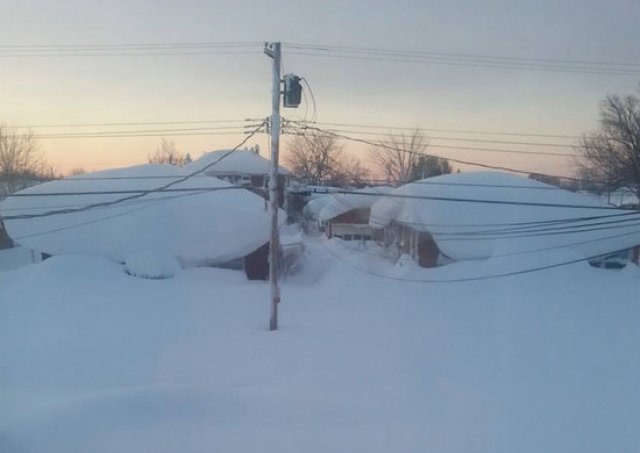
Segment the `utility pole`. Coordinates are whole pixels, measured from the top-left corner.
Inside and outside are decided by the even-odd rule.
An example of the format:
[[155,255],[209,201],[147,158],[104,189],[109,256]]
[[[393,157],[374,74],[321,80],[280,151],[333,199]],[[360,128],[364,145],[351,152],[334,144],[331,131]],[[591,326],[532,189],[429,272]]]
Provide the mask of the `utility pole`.
[[279,204],[278,199],[278,167],[280,124],[280,89],[281,77],[280,73],[281,63],[281,42],[275,42],[269,44],[265,43],[264,53],[270,57],[273,61],[272,100],[272,111],[270,124],[271,140],[271,169],[269,183],[271,223],[271,232],[269,262],[271,295],[271,306],[269,330],[274,332],[278,327],[278,305],[280,301],[280,291],[278,283],[278,254],[279,248],[278,215]]

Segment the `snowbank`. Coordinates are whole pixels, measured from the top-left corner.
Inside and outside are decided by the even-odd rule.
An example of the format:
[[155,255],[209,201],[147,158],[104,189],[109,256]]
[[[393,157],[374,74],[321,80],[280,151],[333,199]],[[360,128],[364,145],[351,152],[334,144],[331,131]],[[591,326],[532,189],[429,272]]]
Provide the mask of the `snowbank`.
[[0,271],[8,271],[17,269],[23,266],[41,261],[40,257],[41,257],[40,253],[34,251],[20,246],[11,248],[0,250]]
[[[482,259],[563,247],[573,248],[586,256],[593,256],[634,246],[640,243],[640,232],[637,227],[640,215],[629,211],[615,211],[602,202],[536,181],[504,173],[492,172],[471,172],[438,176],[402,186],[372,205],[370,223],[373,228],[382,228],[392,221],[431,233],[443,253],[456,260]],[[575,207],[535,206],[541,204],[571,205]],[[593,220],[578,220],[586,217],[601,217]],[[480,204],[463,200],[484,200]],[[622,215],[610,218],[605,216]]]
[[[590,268],[586,263],[502,279],[453,284],[430,284],[393,281],[359,271],[331,254],[317,241],[308,243],[311,266],[284,282],[279,331],[268,332],[269,286],[246,281],[243,272],[206,268],[184,270],[173,279],[153,281],[129,278],[118,265],[95,257],[61,256],[9,273],[0,273],[0,366],[1,370],[0,451],[10,453],[270,452],[289,453],[354,453],[478,452],[561,453],[638,452],[640,409],[638,279],[621,272]],[[390,262],[360,253],[362,262],[393,267]],[[447,267],[436,270],[447,278]]]
[[137,250],[126,254],[124,261],[125,268],[128,274],[138,277],[152,279],[164,279],[174,277],[181,268],[180,264],[174,256],[165,250],[155,249],[145,249],[143,250]]
[[[97,207],[89,210],[36,218],[11,220],[11,216],[35,214],[67,208],[71,209],[116,200],[133,195],[129,193],[103,193],[107,191],[144,191],[158,188],[186,174],[185,170],[174,166],[149,164],[114,170],[101,171],[46,183],[19,192],[38,196],[10,197],[0,207],[9,234],[16,242],[31,248],[51,254],[85,254],[102,256],[122,263],[128,252],[143,249],[164,249],[175,256],[186,266],[214,264],[245,256],[269,240],[269,217],[263,199],[253,193],[208,176],[193,177],[170,188],[178,191],[147,194],[140,198],[109,206]],[[53,195],[60,193],[85,193],[71,196]],[[100,194],[86,194],[86,192],[103,192]]]

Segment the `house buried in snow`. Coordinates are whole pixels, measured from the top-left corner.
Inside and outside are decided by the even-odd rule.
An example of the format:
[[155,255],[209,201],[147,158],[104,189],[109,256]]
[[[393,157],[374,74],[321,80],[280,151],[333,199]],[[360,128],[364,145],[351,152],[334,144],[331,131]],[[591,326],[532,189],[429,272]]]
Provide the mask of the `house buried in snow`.
[[[231,150],[221,150],[209,152],[184,167],[187,172],[201,171],[205,174],[224,180],[236,186],[244,187],[268,199],[269,179],[271,164],[270,160],[259,155],[259,149],[252,149],[238,150],[231,152]],[[289,171],[280,165],[278,171],[278,182],[279,204],[283,207],[285,196],[285,189],[288,183]]]
[[349,193],[343,193],[328,195],[326,201],[318,215],[318,220],[324,227],[328,238],[336,237],[346,240],[372,240],[373,231],[369,224],[371,206],[381,195],[391,191],[392,187],[381,186],[355,190]]
[[127,262],[128,257],[141,251],[159,251],[165,256],[175,257],[183,267],[214,266],[246,260],[245,270],[250,278],[266,278],[269,270],[264,247],[270,239],[270,217],[264,206],[264,200],[257,195],[213,177],[192,177],[182,180],[189,172],[182,168],[170,165],[149,164],[119,169],[95,172],[45,183],[24,190],[0,204],[0,215],[4,215],[6,228],[10,236],[20,245],[52,255],[67,254],[96,255],[118,262]]
[[444,175],[410,183],[396,189],[372,204],[369,224],[374,230],[378,230],[385,246],[396,250],[398,255],[409,254],[423,267],[432,267],[449,260],[462,261],[521,255],[525,259],[530,254],[554,250],[572,250],[587,259],[640,245],[640,233],[631,220],[640,220],[640,213],[615,208],[592,198],[577,194],[540,182],[500,172],[470,172]]

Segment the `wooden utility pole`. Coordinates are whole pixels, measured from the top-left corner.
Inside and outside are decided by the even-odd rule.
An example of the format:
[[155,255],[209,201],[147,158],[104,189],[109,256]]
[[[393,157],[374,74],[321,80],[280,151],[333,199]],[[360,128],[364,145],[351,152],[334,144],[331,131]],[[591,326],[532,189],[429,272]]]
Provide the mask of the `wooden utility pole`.
[[264,53],[273,59],[272,104],[272,111],[270,124],[271,140],[271,169],[269,182],[271,225],[271,232],[269,262],[271,295],[271,308],[269,330],[273,331],[278,329],[278,305],[280,301],[280,291],[278,283],[278,260],[279,244],[278,221],[279,198],[278,187],[278,167],[280,124],[280,89],[281,77],[280,73],[281,63],[281,42],[276,42],[265,45]]

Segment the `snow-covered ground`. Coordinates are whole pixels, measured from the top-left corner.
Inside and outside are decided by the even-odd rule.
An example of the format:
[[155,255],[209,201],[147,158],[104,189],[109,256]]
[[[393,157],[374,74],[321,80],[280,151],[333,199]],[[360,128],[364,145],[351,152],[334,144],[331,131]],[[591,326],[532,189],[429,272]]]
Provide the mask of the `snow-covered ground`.
[[[0,274],[0,451],[13,453],[192,452],[547,452],[636,452],[640,450],[640,275],[636,267],[618,271],[591,268],[583,262],[529,274],[460,283],[428,283],[400,281],[405,272],[376,254],[374,249],[348,250],[339,241],[307,240],[305,269],[284,281],[279,332],[267,332],[269,288],[266,282],[248,282],[240,271],[206,268],[182,270],[173,279],[149,280],[128,276],[119,265],[101,258],[62,256]],[[439,279],[468,272],[460,263],[437,269]],[[426,278],[435,274],[421,269]]]
[[17,269],[23,266],[41,261],[41,257],[40,253],[31,250],[20,246],[8,249],[0,250],[0,271],[7,271]]

